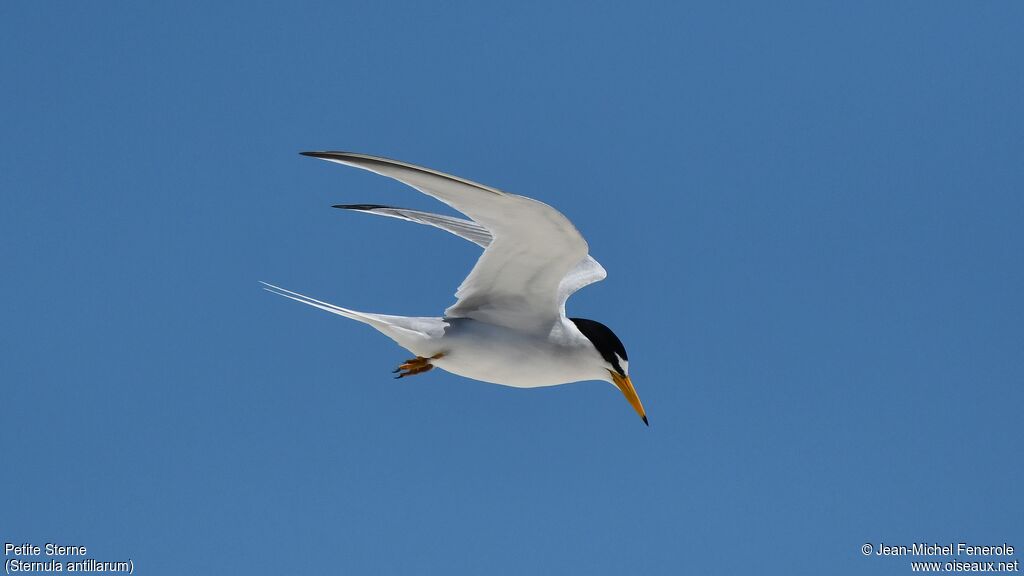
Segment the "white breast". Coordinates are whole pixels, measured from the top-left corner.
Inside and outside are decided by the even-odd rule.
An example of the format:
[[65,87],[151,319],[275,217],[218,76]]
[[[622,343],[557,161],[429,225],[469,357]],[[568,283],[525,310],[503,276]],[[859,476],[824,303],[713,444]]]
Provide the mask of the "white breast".
[[446,330],[443,338],[435,342],[444,356],[434,361],[433,365],[455,374],[485,382],[517,387],[543,387],[581,381],[606,379],[600,356],[589,342],[575,331],[570,331],[560,326],[547,335],[536,335],[467,319],[448,319],[449,326]]

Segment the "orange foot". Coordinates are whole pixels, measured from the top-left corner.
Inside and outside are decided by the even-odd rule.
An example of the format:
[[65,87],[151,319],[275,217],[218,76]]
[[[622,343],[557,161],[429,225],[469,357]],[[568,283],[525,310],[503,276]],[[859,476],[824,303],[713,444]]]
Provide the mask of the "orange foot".
[[399,374],[394,378],[399,379],[407,376],[411,376],[427,372],[434,367],[429,361],[438,359],[444,356],[442,352],[428,358],[417,356],[416,358],[407,360],[392,372]]

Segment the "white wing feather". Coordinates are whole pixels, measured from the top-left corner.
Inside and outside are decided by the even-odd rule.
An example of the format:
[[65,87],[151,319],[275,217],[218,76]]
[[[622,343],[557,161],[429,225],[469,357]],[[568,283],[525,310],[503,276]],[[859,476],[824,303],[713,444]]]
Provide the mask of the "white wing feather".
[[333,207],[395,218],[431,226],[441,229],[472,242],[486,249],[491,242],[493,236],[484,227],[472,221],[448,216],[408,209],[376,205],[337,205]]
[[[334,207],[380,215],[432,226],[441,229],[486,248],[491,244],[492,237],[486,229],[473,221],[415,210],[376,205],[339,205]],[[572,294],[588,285],[607,278],[607,272],[593,257],[589,255],[566,274],[561,281],[558,290],[558,297],[560,313],[565,316],[565,303]]]
[[[564,314],[564,302],[575,291],[606,276],[604,269],[588,255],[588,245],[566,216],[546,204],[422,167],[378,157],[341,152],[313,152],[306,155],[371,171],[403,182],[469,216],[472,222],[450,217],[409,210],[379,207],[367,211],[435,226],[486,247],[484,253],[456,292],[457,302],[446,310],[445,317],[464,317],[523,330],[546,331]],[[486,245],[482,232],[490,233]]]

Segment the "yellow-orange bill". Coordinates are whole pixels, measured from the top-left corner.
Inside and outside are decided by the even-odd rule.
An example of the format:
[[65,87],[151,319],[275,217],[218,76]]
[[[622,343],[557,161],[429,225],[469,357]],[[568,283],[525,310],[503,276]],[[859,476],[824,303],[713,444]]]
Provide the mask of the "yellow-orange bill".
[[641,417],[645,424],[649,426],[648,420],[646,416],[645,411],[630,379],[629,376],[622,376],[613,371],[609,371],[613,379],[614,383],[620,390],[635,410]]

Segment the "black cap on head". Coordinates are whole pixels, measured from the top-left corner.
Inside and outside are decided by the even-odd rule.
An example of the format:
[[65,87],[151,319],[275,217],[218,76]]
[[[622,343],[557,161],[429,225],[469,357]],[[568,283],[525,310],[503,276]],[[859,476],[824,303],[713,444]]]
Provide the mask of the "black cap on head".
[[616,369],[620,374],[625,375],[624,369],[620,366],[619,359],[628,360],[628,356],[622,343],[611,329],[597,321],[580,318],[570,318],[583,335],[589,339],[604,359]]

